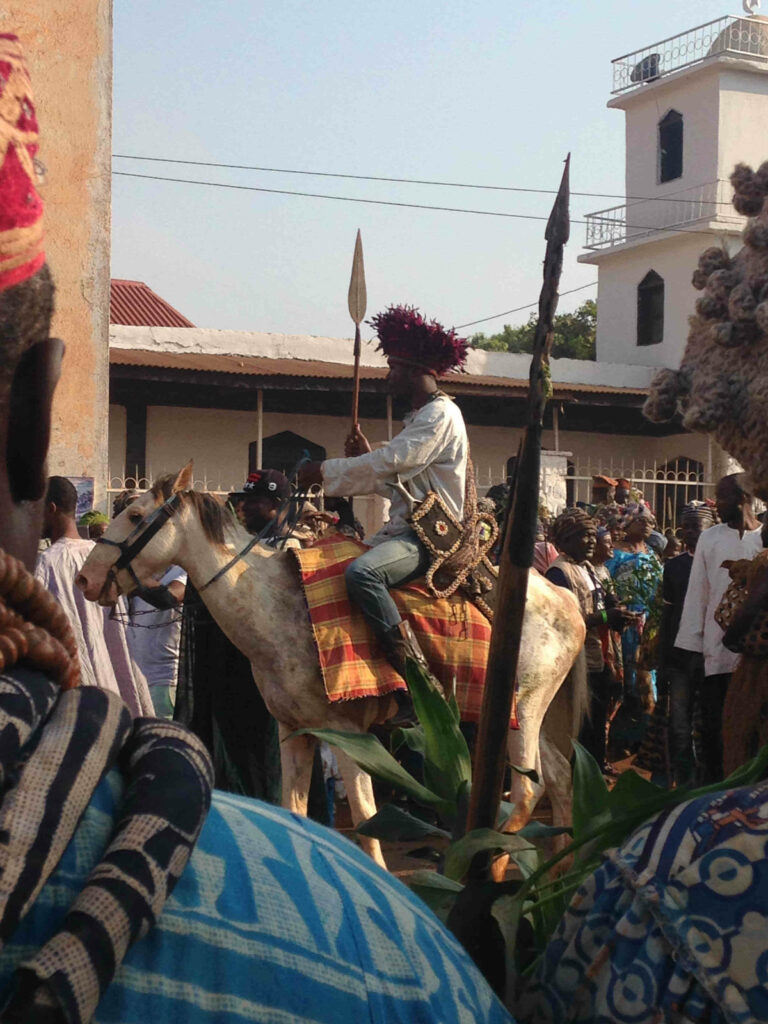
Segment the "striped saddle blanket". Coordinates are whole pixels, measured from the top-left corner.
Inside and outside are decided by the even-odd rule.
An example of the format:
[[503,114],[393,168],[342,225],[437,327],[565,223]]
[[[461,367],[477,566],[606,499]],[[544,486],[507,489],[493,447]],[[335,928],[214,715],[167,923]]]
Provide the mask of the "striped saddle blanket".
[[[356,540],[334,537],[309,548],[291,550],[297,561],[317,647],[326,692],[330,702],[381,695],[406,688],[402,678],[392,667],[376,644],[374,635],[360,611],[348,599],[344,576],[345,567],[368,548]],[[433,672],[448,693],[454,688],[463,720],[479,720],[491,631],[490,623],[472,603],[458,593],[449,598],[436,599],[418,581],[391,592],[403,618],[409,620]]]

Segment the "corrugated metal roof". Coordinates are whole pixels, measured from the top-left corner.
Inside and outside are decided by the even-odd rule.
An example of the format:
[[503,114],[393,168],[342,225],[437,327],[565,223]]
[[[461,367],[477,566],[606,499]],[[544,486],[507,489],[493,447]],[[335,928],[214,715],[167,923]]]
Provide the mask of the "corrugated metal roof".
[[110,294],[110,323],[133,326],[193,327],[196,326],[147,286],[144,282],[112,278]]
[[[283,359],[227,354],[195,353],[183,353],[114,348],[110,349],[110,362],[115,365],[151,367],[212,373],[293,378],[337,379],[350,380],[353,367],[345,364],[309,360]],[[528,380],[487,375],[451,374],[444,378],[451,389],[459,393],[494,388],[527,393]],[[555,397],[564,397],[574,394],[610,394],[630,396],[642,396],[648,393],[646,388],[622,388],[608,385],[554,382]],[[383,380],[388,372],[386,367],[361,366],[361,378],[365,380]]]

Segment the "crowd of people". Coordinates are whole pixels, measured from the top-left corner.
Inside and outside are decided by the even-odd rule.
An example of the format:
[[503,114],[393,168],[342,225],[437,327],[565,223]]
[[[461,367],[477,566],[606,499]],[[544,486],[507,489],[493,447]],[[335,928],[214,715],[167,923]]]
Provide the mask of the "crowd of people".
[[[551,522],[540,522],[533,565],[555,584],[573,591],[588,627],[582,661],[573,668],[588,673],[589,713],[579,738],[608,775],[616,773],[615,763],[637,754],[636,764],[651,771],[655,780],[672,785],[715,782],[724,777],[723,725],[725,704],[735,669],[747,663],[734,632],[752,629],[765,588],[764,573],[754,587],[754,610],[741,610],[741,621],[725,632],[722,605],[733,575],[732,564],[746,565],[763,549],[763,533],[741,475],[733,474],[718,481],[714,500],[692,501],[681,509],[677,525],[661,534],[649,505],[622,480],[605,504],[568,508]],[[732,769],[757,749],[761,723],[759,704],[752,720],[753,738],[743,737],[738,752],[725,752],[725,765]],[[735,707],[726,719],[731,725],[744,720]],[[750,660],[748,666],[753,675],[759,671]]]

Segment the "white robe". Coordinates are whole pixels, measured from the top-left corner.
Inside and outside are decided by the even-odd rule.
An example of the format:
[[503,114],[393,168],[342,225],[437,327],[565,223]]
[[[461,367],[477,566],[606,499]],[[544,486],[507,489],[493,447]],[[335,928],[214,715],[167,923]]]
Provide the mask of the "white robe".
[[423,500],[431,490],[438,493],[459,521],[463,516],[467,461],[469,448],[466,430],[460,410],[448,396],[441,393],[424,406],[408,413],[404,419],[404,429],[391,441],[382,447],[358,457],[326,460],[322,465],[323,490],[330,496],[349,496],[376,493],[390,500],[389,520],[377,534],[366,542],[374,546],[411,530],[407,520],[411,504],[398,485],[404,486],[415,503]]
[[[110,610],[87,600],[79,589],[75,587],[74,581],[94,545],[94,541],[62,537],[39,555],[34,575],[57,600],[67,614],[75,634],[81,667],[81,685],[97,686],[118,693],[134,716],[154,716],[154,711],[146,680],[131,656],[123,622],[110,618]],[[126,601],[121,597],[115,612],[124,621],[127,617]]]
[[740,657],[726,648],[723,643],[723,631],[713,616],[730,581],[728,570],[721,567],[724,560],[751,559],[762,550],[761,530],[747,531],[740,538],[738,530],[722,523],[703,530],[697,543],[675,646],[684,650],[703,653],[706,676],[728,674],[734,671]]

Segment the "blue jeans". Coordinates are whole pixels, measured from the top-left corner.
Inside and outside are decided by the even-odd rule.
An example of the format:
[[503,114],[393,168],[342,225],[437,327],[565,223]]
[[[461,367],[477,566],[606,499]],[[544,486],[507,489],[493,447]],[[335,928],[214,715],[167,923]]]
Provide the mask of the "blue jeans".
[[359,607],[376,634],[381,635],[401,623],[401,617],[396,605],[389,593],[390,589],[417,578],[425,573],[429,564],[429,555],[412,530],[373,547],[349,564],[345,572],[345,581],[350,599]]

